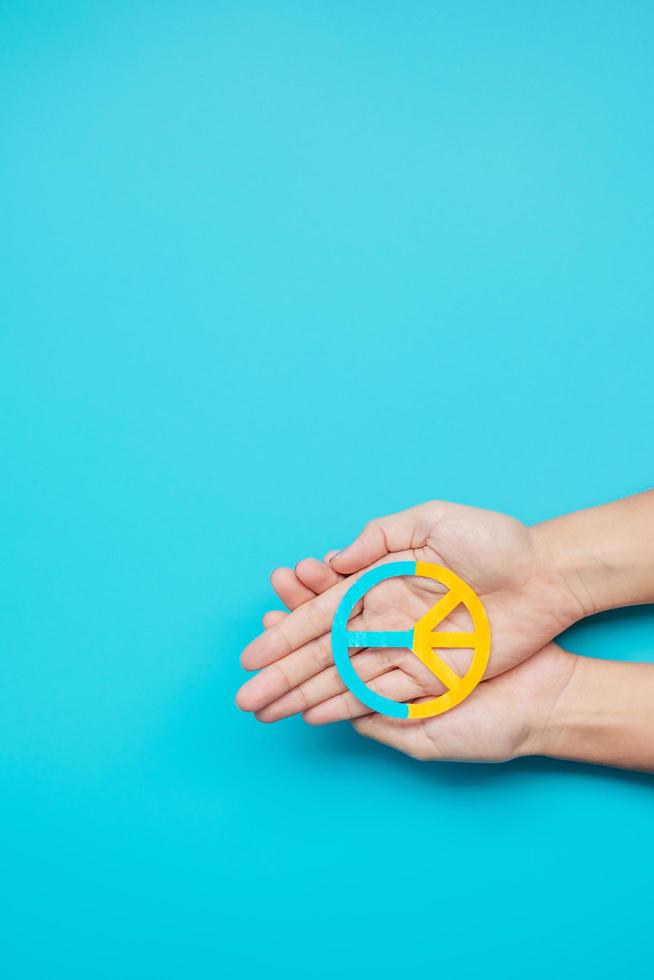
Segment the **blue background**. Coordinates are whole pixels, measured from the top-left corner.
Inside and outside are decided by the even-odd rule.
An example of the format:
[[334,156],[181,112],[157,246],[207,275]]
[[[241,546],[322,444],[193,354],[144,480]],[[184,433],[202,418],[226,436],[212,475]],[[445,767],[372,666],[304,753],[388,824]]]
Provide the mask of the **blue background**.
[[[537,759],[496,767],[419,764],[360,739],[347,725],[315,730],[296,719],[266,728],[234,708],[241,649],[274,601],[266,578],[272,567],[343,545],[371,517],[438,496],[504,510],[529,522],[645,488],[652,482],[654,258],[654,12],[648,3],[191,2],[0,2],[0,386],[2,428],[0,615],[0,970],[7,979],[391,976],[410,967],[424,977],[651,977],[653,789],[649,777]],[[654,659],[654,616],[646,609],[600,617],[576,630],[568,645],[591,655]]]

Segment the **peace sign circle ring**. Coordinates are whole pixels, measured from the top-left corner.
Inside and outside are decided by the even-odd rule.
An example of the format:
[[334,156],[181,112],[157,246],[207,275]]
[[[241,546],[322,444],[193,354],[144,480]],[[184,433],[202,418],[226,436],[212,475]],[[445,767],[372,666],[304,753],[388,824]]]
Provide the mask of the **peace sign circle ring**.
[[[345,594],[336,611],[331,631],[333,657],[341,679],[356,697],[374,711],[396,718],[425,718],[444,713],[462,702],[474,689],[482,679],[488,663],[491,643],[490,625],[482,602],[472,588],[451,570],[430,562],[399,561],[383,564],[369,570],[359,577]],[[413,576],[433,579],[446,587],[445,593],[439,596],[433,607],[417,621],[412,629],[404,631],[348,631],[347,625],[354,606],[375,585],[384,580],[402,576]],[[440,680],[446,689],[443,694],[423,702],[400,703],[376,693],[363,682],[351,664],[349,649],[407,647]],[[472,621],[473,631],[449,632],[439,631],[438,626],[461,603],[467,609]],[[469,667],[462,676],[455,672],[436,651],[456,648],[472,649],[473,655]]]

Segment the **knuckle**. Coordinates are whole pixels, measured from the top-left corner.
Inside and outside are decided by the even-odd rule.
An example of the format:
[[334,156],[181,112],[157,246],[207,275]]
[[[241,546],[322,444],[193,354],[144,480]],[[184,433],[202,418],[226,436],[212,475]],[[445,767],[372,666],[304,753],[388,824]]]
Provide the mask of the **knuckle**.
[[275,665],[285,687],[285,692],[291,691],[295,685],[290,672],[287,667],[288,666],[281,661]]
[[322,631],[323,623],[323,618],[319,609],[316,608],[316,603],[309,601],[304,608],[306,619],[313,630],[318,631],[318,630]]
[[293,649],[293,645],[287,631],[287,621],[285,617],[280,622],[275,624],[274,629],[276,629],[284,644],[284,655],[289,654]]
[[355,731],[361,736],[368,739],[369,735],[365,726],[365,718],[357,718],[355,717],[351,719],[351,724]]
[[311,648],[310,660],[312,669],[314,673],[324,667],[329,663],[331,650],[331,644],[322,639],[313,644]]
[[305,687],[305,685],[301,684],[294,690],[295,707],[297,711],[302,712],[306,711],[310,706]]

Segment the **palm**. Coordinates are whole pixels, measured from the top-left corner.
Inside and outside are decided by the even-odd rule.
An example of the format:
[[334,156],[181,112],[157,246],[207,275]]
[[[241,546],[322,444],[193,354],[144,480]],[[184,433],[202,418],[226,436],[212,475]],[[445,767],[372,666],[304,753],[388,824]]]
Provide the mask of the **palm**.
[[[411,560],[431,562],[451,568],[481,596],[491,624],[492,645],[488,676],[494,676],[521,662],[539,650],[567,625],[556,585],[537,573],[542,570],[543,556],[539,555],[530,529],[518,521],[504,515],[451,504],[437,520],[427,521],[423,543],[406,551],[392,554],[393,561]],[[408,629],[435,604],[438,587],[434,582],[418,579],[392,579],[381,583],[365,596],[360,618],[351,622],[351,629],[366,630]],[[424,682],[426,694],[438,693],[443,687],[416,658],[407,653],[396,664],[413,677]],[[458,607],[444,623],[443,628],[466,629],[470,621],[463,607]],[[447,659],[462,661],[461,651],[452,651]]]
[[436,562],[451,568],[482,597],[491,624],[492,645],[488,676],[500,673],[521,662],[539,650],[568,624],[559,593],[560,585],[542,573],[547,557],[539,553],[532,530],[513,518],[492,512],[451,505],[440,519],[431,526],[424,545],[417,550],[416,559]]
[[372,713],[353,722],[361,733],[392,745],[419,759],[479,761],[505,761],[520,753],[528,754],[531,749],[528,739],[538,726],[538,719],[546,718],[571,675],[575,658],[555,644],[549,644],[537,654],[517,667],[481,685],[454,711],[440,716],[411,721],[391,719]]

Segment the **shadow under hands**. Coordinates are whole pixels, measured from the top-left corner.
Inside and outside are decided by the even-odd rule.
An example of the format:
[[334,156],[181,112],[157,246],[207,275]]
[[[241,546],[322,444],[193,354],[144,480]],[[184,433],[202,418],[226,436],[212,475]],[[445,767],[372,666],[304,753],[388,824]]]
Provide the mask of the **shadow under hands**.
[[627,783],[654,789],[654,776],[647,773],[537,756],[522,758],[503,763],[487,763],[435,761],[424,762],[412,759],[392,748],[363,738],[346,722],[314,730],[318,738],[302,739],[300,731],[295,746],[300,755],[319,752],[322,757],[336,759],[346,756],[350,759],[362,760],[366,764],[384,768],[386,773],[406,774],[410,771],[413,778],[453,787],[471,787],[507,785],[543,777],[582,776],[589,779]]

